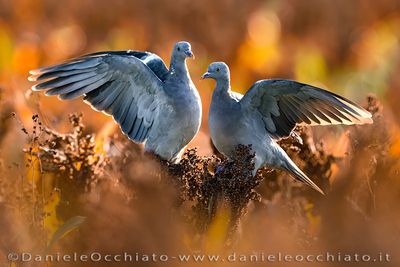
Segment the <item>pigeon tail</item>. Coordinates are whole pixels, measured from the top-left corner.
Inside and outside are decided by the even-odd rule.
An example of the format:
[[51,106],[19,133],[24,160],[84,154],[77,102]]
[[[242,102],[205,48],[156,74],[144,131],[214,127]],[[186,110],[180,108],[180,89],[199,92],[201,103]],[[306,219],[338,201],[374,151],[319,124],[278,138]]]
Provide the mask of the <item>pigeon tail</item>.
[[293,177],[309,186],[323,195],[325,195],[325,194],[322,189],[317,186],[310,178],[299,169],[291,159],[287,157],[285,163],[280,167],[284,170],[285,170],[290,173]]

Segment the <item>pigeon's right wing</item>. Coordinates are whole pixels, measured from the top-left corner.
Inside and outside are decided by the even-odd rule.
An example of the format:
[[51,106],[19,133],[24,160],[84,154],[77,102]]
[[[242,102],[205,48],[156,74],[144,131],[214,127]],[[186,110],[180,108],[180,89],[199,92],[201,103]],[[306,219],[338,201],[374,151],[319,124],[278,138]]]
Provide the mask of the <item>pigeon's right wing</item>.
[[31,88],[36,91],[41,90],[46,91],[46,95],[58,95],[62,99],[73,99],[82,95],[84,96],[84,100],[95,109],[111,115],[120,126],[123,132],[133,141],[140,143],[145,141],[150,130],[157,119],[158,110],[166,100],[167,97],[164,91],[162,82],[146,64],[141,60],[134,56],[129,56],[106,53],[97,53],[69,61],[65,63],[32,71],[29,80],[40,82]]
[[274,138],[279,139],[289,136],[291,132],[297,124],[319,125],[336,124],[359,124],[372,123],[371,114],[363,108],[349,100],[328,91],[309,85],[289,80],[262,80],[255,83],[244,96],[240,102],[243,107],[259,113],[262,117],[266,129]]
[[163,60],[157,55],[153,53],[149,52],[136,51],[132,50],[124,50],[120,51],[113,51],[99,52],[88,54],[81,57],[86,57],[104,55],[130,56],[131,56],[135,57],[139,59],[144,63],[156,74],[159,79],[163,81],[164,80],[167,73],[168,73],[168,69],[165,64]]

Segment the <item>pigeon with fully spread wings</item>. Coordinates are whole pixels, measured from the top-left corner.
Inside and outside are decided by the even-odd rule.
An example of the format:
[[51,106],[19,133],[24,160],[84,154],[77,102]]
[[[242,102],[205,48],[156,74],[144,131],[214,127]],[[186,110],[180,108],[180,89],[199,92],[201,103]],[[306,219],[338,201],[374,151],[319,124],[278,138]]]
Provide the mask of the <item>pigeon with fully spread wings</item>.
[[236,146],[240,144],[247,145],[251,144],[255,155],[255,171],[264,166],[280,169],[287,171],[297,179],[322,193],[324,192],[301,171],[276,142],[278,140],[289,136],[296,125],[301,124],[316,125],[339,124],[361,124],[372,123],[371,114],[353,102],[338,95],[310,85],[288,80],[261,80],[252,85],[244,96],[231,91],[230,84],[230,75],[228,66],[222,62],[211,63],[202,78],[211,78],[217,81],[213,94],[209,114],[208,123],[212,140],[218,151],[227,156],[232,155]]
[[86,55],[60,64],[31,71],[29,80],[40,82],[31,88],[35,91],[46,91],[45,95],[58,95],[60,99],[67,100],[83,96],[84,101],[97,110],[112,116],[119,125],[123,133],[136,143],[145,143],[145,150],[150,151],[169,161],[177,161],[186,145],[191,141],[199,130],[201,119],[201,102],[198,92],[190,78],[186,64],[186,57],[193,57],[190,44],[186,42],[177,42],[174,47],[171,58],[170,69],[167,68],[161,58],[151,52],[127,51],[120,51],[100,52]]

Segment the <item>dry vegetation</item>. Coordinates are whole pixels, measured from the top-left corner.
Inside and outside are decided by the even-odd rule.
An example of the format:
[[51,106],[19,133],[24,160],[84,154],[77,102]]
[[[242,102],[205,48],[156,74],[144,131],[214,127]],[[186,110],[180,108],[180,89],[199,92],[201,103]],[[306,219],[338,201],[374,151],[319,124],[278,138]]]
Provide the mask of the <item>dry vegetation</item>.
[[[31,130],[21,126],[21,132],[26,136],[27,144],[24,150],[26,166],[15,164],[1,166],[0,190],[0,206],[2,210],[1,227],[5,230],[0,238],[2,251],[63,252],[78,251],[82,253],[96,251],[107,253],[118,253],[126,250],[149,254],[153,250],[173,254],[197,251],[227,253],[231,251],[277,251],[294,252],[302,247],[301,252],[319,251],[325,249],[329,251],[359,251],[372,254],[384,251],[394,253],[398,224],[389,220],[394,212],[387,207],[398,202],[399,189],[392,177],[398,176],[398,161],[389,155],[389,139],[386,122],[382,114],[380,104],[371,95],[367,107],[374,115],[375,125],[353,128],[347,135],[350,149],[346,158],[349,163],[337,163],[342,160],[325,151],[322,144],[317,144],[306,128],[295,129],[298,137],[282,140],[281,144],[296,161],[328,194],[324,197],[295,181],[285,173],[263,169],[256,177],[252,177],[253,157],[250,146],[238,146],[235,159],[226,159],[220,156],[199,156],[196,149],[188,149],[179,164],[167,163],[150,154],[144,154],[139,147],[126,140],[124,136],[115,136],[100,148],[96,146],[95,135],[87,132],[82,122],[82,115],[70,114],[70,133],[62,134],[43,125],[38,116],[32,115],[33,125]],[[333,165],[342,165],[336,176],[337,181],[332,180]],[[10,114],[10,119],[20,126],[17,114]],[[357,239],[362,237],[369,242],[368,247]],[[74,227],[67,225],[78,221]]]

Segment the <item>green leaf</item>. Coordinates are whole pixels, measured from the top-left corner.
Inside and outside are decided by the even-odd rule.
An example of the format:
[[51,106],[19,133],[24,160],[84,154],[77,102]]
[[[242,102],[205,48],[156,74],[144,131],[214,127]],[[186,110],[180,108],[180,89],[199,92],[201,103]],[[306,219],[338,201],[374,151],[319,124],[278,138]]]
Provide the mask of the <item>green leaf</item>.
[[78,228],[86,219],[86,217],[80,216],[75,216],[66,221],[64,224],[59,227],[52,237],[47,246],[47,251],[49,251],[53,245],[57,242],[62,238],[72,231]]

